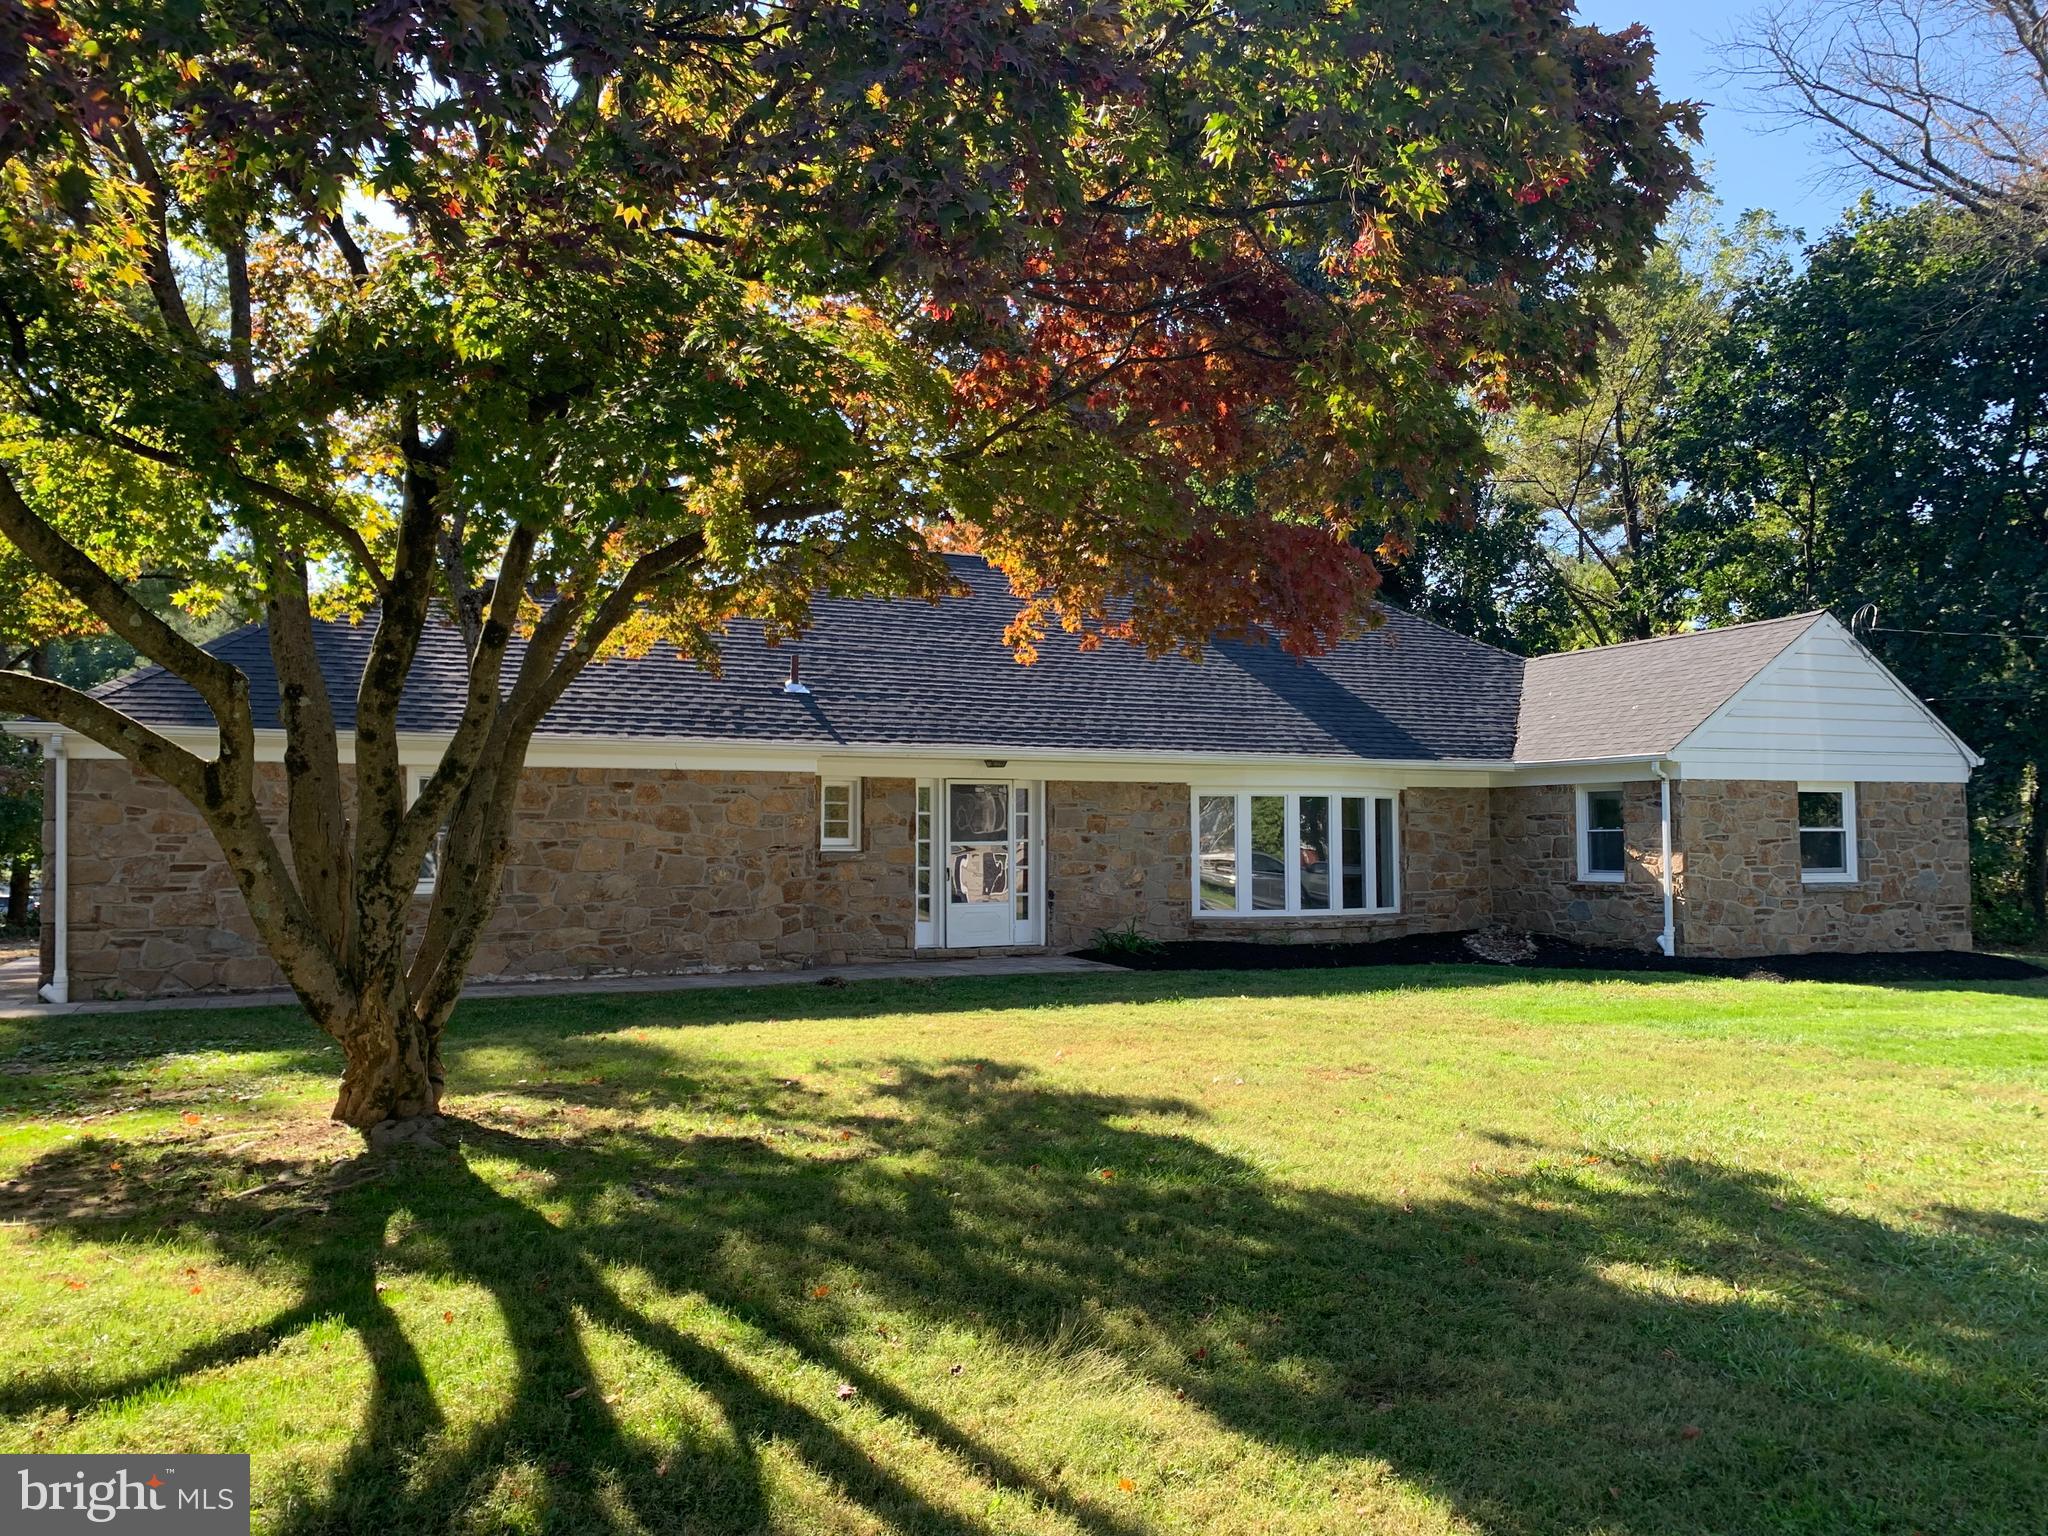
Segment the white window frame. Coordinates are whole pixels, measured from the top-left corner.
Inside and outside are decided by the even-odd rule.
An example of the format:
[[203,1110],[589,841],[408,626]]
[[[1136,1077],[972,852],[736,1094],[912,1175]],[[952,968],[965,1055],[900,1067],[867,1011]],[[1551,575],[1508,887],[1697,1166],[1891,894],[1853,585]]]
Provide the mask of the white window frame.
[[[1575,796],[1575,808],[1577,863],[1577,881],[1581,883],[1608,884],[1623,884],[1627,877],[1628,853],[1626,826],[1627,802],[1625,787],[1619,784],[1578,785]],[[1592,869],[1590,855],[1590,835],[1593,830],[1590,819],[1590,796],[1611,793],[1621,797],[1623,818],[1622,837],[1622,869],[1615,871],[1600,871]]]
[[[436,889],[441,862],[445,855],[445,825],[436,829],[432,845],[423,860],[420,873],[416,879],[414,890],[415,896],[431,896]],[[434,770],[428,767],[410,766],[406,768],[406,802],[408,809],[417,801],[427,779],[431,777]]]
[[[1856,793],[1854,783],[1827,782],[1800,782],[1795,785],[1794,816],[1794,855],[1799,867],[1801,883],[1813,885],[1844,885],[1858,881]],[[1844,867],[1840,870],[1806,870],[1803,857],[1803,833],[1809,830],[1830,832],[1832,828],[1806,828],[1799,819],[1797,795],[1807,793],[1830,793],[1842,796],[1842,827],[1844,851]]]
[[[861,814],[860,797],[861,780],[857,777],[837,775],[821,776],[819,794],[819,833],[821,850],[840,852],[857,851],[860,846]],[[847,832],[842,838],[828,834],[825,811],[826,791],[836,785],[847,789]]]
[[[1400,791],[1384,787],[1316,787],[1293,789],[1259,787],[1193,786],[1190,797],[1191,912],[1195,919],[1298,921],[1308,919],[1393,915],[1402,910],[1402,824]],[[1234,819],[1237,905],[1234,909],[1206,908],[1202,902],[1200,835],[1202,799],[1229,796],[1235,799]],[[1280,908],[1253,908],[1250,803],[1255,798],[1283,798],[1285,905]],[[1332,906],[1303,908],[1300,901],[1300,801],[1304,798],[1331,799]],[[1366,801],[1364,886],[1369,904],[1355,907],[1341,905],[1343,882],[1341,801],[1350,797]],[[1371,905],[1377,895],[1378,817],[1376,802],[1391,800],[1391,904]]]

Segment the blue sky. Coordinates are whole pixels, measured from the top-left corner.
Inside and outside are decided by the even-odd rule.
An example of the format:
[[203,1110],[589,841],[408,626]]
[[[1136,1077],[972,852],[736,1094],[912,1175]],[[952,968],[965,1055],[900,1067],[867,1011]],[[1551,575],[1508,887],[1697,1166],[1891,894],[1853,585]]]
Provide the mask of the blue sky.
[[1755,206],[1766,208],[1811,239],[1822,233],[1857,195],[1851,188],[1827,179],[1829,163],[1809,129],[1758,113],[1744,86],[1715,78],[1720,65],[1713,45],[1738,34],[1743,21],[1763,0],[1579,0],[1580,19],[1611,31],[1638,21],[1649,28],[1657,45],[1657,79],[1666,97],[1705,102],[1705,147],[1697,152],[1707,162],[1710,181],[1729,216]]

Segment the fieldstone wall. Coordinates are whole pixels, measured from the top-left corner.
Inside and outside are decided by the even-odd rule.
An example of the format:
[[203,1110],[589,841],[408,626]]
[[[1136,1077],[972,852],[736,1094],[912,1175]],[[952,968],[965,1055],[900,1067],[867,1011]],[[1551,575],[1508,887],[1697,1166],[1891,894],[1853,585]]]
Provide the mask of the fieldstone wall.
[[1190,925],[1191,801],[1185,784],[1052,781],[1046,784],[1044,841],[1050,900],[1046,937],[1055,951],[1087,947],[1103,929],[1124,927],[1135,919],[1143,932],[1163,939],[1184,937]]
[[[862,832],[858,851],[819,853],[813,908],[815,945],[812,958],[823,965],[866,959],[908,959],[915,942],[915,831],[916,787],[915,780],[870,778],[863,781],[859,801]],[[807,833],[812,848],[818,840],[815,822]],[[811,780],[807,793],[816,796],[816,782]]]
[[811,908],[817,857],[816,780],[794,774],[542,768],[524,774],[500,906],[479,945],[474,971],[479,976],[591,976],[795,966],[812,959],[816,937]]
[[1568,785],[1497,788],[1491,792],[1490,818],[1492,919],[1511,929],[1602,947],[1655,949],[1663,926],[1661,879],[1661,796],[1657,780],[1623,783],[1624,879],[1618,883],[1579,880],[1576,788]]
[[1971,943],[1968,827],[1964,785],[1863,783],[1856,786],[1857,881],[1808,885],[1799,877],[1796,785],[1774,781],[1690,781],[1677,786],[1682,828],[1677,887],[1681,954],[1739,956],[1781,953],[1968,949]]
[[[209,829],[187,802],[159,780],[134,774],[123,761],[74,759],[68,766],[70,810],[68,974],[72,1000],[263,988],[281,985],[281,977],[254,934],[244,903]],[[282,771],[266,764],[258,776],[259,799],[270,812],[282,808]],[[48,903],[44,906],[43,982],[50,980],[54,937]],[[54,792],[46,777],[49,834],[54,834]]]
[[[855,959],[906,958],[912,951],[913,786],[906,780],[869,780],[862,795],[863,841],[860,851],[824,855],[818,848],[817,780],[810,775],[546,768],[525,774],[499,909],[481,939],[472,973],[480,977],[565,977],[790,967]],[[113,760],[78,760],[70,764],[71,825],[69,970],[74,998],[155,996],[273,988],[283,980],[261,945],[209,829],[174,790]],[[282,771],[264,764],[261,790],[268,809],[282,808]],[[50,975],[53,939],[46,922],[43,979]]]
[[1050,942],[1058,950],[1087,947],[1103,929],[1122,928],[1135,918],[1142,931],[1158,939],[1225,938],[1277,943],[1365,940],[1478,927],[1489,911],[1487,791],[1480,789],[1412,789],[1402,792],[1398,813],[1402,841],[1401,911],[1381,916],[1193,917],[1190,863],[1192,796],[1186,783],[1049,783],[1047,849],[1053,896]]
[[[571,977],[761,968],[909,957],[914,946],[914,783],[870,778],[861,789],[862,847],[846,854],[818,850],[818,780],[806,774],[547,769],[527,772],[500,906],[478,949],[478,977]],[[1054,781],[1045,787],[1045,869],[1049,948],[1071,950],[1132,921],[1157,938],[1251,938],[1269,942],[1364,939],[1477,927],[1490,920],[1588,943],[1653,947],[1661,926],[1656,783],[1625,785],[1626,879],[1618,884],[1577,883],[1575,809],[1571,788],[1411,789],[1401,794],[1402,911],[1383,917],[1195,919],[1190,909],[1190,794],[1185,784]],[[1859,880],[1849,885],[1805,885],[1798,876],[1795,787],[1789,783],[1695,782],[1675,785],[1675,893],[1681,952],[1706,955],[1969,947],[1968,836],[1961,785],[1859,785]],[[167,787],[111,760],[71,763],[70,975],[76,999],[254,990],[281,984],[202,819]],[[260,786],[267,809],[282,809],[281,771],[266,764]],[[52,957],[46,908],[44,980]]]

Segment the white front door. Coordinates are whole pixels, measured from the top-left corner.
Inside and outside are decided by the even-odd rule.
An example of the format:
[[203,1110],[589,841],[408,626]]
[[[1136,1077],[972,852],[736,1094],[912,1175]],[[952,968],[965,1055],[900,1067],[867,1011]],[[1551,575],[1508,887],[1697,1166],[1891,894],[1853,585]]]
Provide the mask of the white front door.
[[944,834],[941,844],[940,875],[945,905],[943,942],[947,948],[993,947],[1035,943],[1035,897],[1028,894],[1033,829],[1030,822],[1031,786],[1007,781],[955,781],[946,781],[943,794]]

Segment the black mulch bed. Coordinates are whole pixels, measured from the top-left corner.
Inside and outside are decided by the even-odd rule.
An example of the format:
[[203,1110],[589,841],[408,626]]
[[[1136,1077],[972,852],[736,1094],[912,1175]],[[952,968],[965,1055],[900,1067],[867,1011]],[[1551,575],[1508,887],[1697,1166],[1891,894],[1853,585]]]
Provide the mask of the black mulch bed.
[[[1748,979],[1852,982],[1955,981],[1989,982],[2037,980],[2048,976],[2048,969],[2015,958],[1971,952],[1856,954],[1823,953],[1736,960],[1677,957],[1622,949],[1598,948],[1533,936],[1534,954],[1506,969],[1526,967],[1631,972],[1670,972]],[[1155,949],[1132,953],[1095,949],[1079,951],[1083,958],[1146,971],[1311,969],[1383,965],[1495,965],[1465,946],[1462,932],[1403,937],[1374,942],[1303,944],[1194,940],[1163,943]]]

